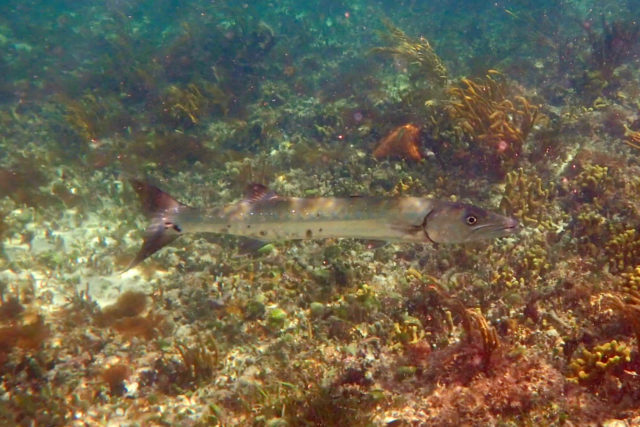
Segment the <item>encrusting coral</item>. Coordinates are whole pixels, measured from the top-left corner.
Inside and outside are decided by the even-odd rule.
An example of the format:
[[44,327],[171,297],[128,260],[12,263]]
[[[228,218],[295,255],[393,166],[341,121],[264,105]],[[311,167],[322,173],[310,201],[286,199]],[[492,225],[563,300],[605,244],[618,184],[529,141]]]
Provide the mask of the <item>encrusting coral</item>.
[[397,158],[402,158],[418,162],[422,159],[422,155],[420,151],[420,129],[415,125],[409,124],[398,127],[380,141],[373,152],[374,158],[379,159],[388,157]]

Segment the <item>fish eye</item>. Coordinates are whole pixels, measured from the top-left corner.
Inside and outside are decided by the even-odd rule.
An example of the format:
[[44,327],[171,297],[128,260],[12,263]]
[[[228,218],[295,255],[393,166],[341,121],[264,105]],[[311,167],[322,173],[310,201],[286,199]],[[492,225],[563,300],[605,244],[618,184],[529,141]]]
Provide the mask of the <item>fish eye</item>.
[[475,215],[468,215],[465,219],[467,225],[474,225],[477,223],[478,219]]

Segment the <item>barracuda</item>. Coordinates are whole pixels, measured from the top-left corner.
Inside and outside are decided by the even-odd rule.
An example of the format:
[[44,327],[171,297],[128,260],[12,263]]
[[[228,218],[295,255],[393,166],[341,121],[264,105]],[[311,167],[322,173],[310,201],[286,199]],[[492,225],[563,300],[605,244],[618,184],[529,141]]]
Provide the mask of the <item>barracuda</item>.
[[350,238],[421,243],[459,243],[500,237],[515,233],[518,229],[518,223],[515,219],[496,214],[472,205],[417,197],[382,198],[362,197],[336,198],[297,198],[281,197],[259,184],[250,185],[245,199],[233,204],[210,208],[194,208],[181,203],[155,186],[132,178],[131,183],[141,199],[145,212],[152,221],[146,230],[142,247],[128,268],[132,268],[184,233],[217,233],[248,237],[266,241],[305,239]]

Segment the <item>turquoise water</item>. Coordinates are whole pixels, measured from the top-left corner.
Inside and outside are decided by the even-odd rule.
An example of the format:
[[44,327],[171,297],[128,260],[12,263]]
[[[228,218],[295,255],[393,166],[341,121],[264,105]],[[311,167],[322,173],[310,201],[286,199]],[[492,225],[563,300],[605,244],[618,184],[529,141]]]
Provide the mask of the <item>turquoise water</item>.
[[[103,1],[0,2],[0,420],[1,425],[598,425],[639,424],[640,248],[638,244],[640,173],[640,2],[336,1],[302,2],[144,1]],[[129,178],[151,182],[188,206],[217,206],[241,201],[247,183],[262,183],[283,197],[417,196],[470,203],[519,220],[521,232],[503,238],[461,245],[398,243],[348,239],[254,242],[223,235],[184,234],[132,269],[125,270],[140,248],[148,224]]]

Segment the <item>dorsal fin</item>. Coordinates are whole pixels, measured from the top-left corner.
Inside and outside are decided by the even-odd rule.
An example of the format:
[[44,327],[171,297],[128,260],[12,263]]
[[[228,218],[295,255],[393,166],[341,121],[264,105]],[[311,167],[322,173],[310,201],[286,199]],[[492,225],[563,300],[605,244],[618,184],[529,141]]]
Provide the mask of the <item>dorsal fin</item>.
[[142,204],[144,214],[148,217],[151,218],[155,217],[159,212],[161,212],[184,205],[177,201],[172,197],[155,186],[140,180],[131,178],[130,181],[134,189],[138,195]]
[[277,194],[266,186],[262,184],[256,183],[249,183],[245,189],[244,199],[251,202],[273,200],[279,198]]

